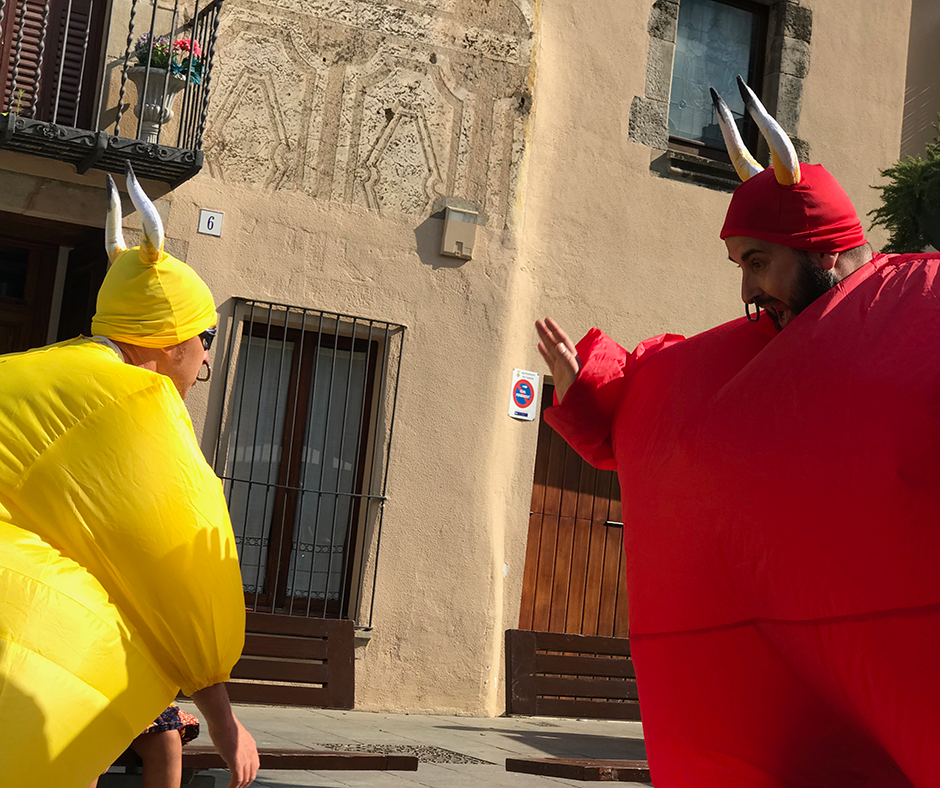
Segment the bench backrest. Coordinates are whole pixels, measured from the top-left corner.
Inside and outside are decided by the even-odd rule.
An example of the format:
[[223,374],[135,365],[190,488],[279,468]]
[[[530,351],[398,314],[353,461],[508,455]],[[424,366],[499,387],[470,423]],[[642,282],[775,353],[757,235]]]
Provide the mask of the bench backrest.
[[228,687],[230,698],[237,702],[253,702],[276,705],[313,706],[325,708],[352,709],[355,701],[354,680],[354,622],[346,619],[328,619],[247,612],[246,641],[242,656],[233,671]]
[[610,719],[639,720],[639,706],[635,674],[628,639],[518,630],[507,630],[506,636],[507,690],[507,714]]

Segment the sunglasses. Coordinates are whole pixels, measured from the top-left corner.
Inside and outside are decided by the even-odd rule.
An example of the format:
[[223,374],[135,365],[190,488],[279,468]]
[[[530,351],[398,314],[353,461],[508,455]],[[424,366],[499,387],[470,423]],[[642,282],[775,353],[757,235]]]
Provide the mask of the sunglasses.
[[216,327],[211,327],[200,333],[199,336],[203,344],[205,351],[209,351],[217,332]]

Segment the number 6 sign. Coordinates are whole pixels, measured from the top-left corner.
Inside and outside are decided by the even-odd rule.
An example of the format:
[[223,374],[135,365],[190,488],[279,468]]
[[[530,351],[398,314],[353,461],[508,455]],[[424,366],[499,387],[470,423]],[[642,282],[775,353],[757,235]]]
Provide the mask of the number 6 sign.
[[202,209],[200,212],[200,217],[198,229],[199,233],[217,236],[221,236],[223,213],[219,212]]

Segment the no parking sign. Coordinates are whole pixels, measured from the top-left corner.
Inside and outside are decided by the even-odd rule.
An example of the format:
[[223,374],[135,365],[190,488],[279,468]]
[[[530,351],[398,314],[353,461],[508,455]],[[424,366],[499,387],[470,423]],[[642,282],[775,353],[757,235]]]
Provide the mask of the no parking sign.
[[536,419],[538,400],[539,374],[515,368],[513,375],[509,412],[510,416],[519,420],[532,421]]

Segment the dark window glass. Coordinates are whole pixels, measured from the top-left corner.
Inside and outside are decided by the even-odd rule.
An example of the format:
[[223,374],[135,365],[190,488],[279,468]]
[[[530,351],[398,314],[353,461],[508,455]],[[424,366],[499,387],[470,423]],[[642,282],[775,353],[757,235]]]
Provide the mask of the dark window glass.
[[708,88],[714,87],[728,103],[746,142],[753,144],[750,118],[744,123],[744,106],[736,82],[736,76],[740,75],[759,91],[757,81],[761,74],[765,20],[765,15],[759,7],[750,8],[743,4],[720,2],[716,0],[681,0],[670,98],[669,129],[670,137],[723,151],[724,145]]
[[6,246],[0,246],[0,298],[24,299],[25,295],[29,258],[29,251],[21,248]]

